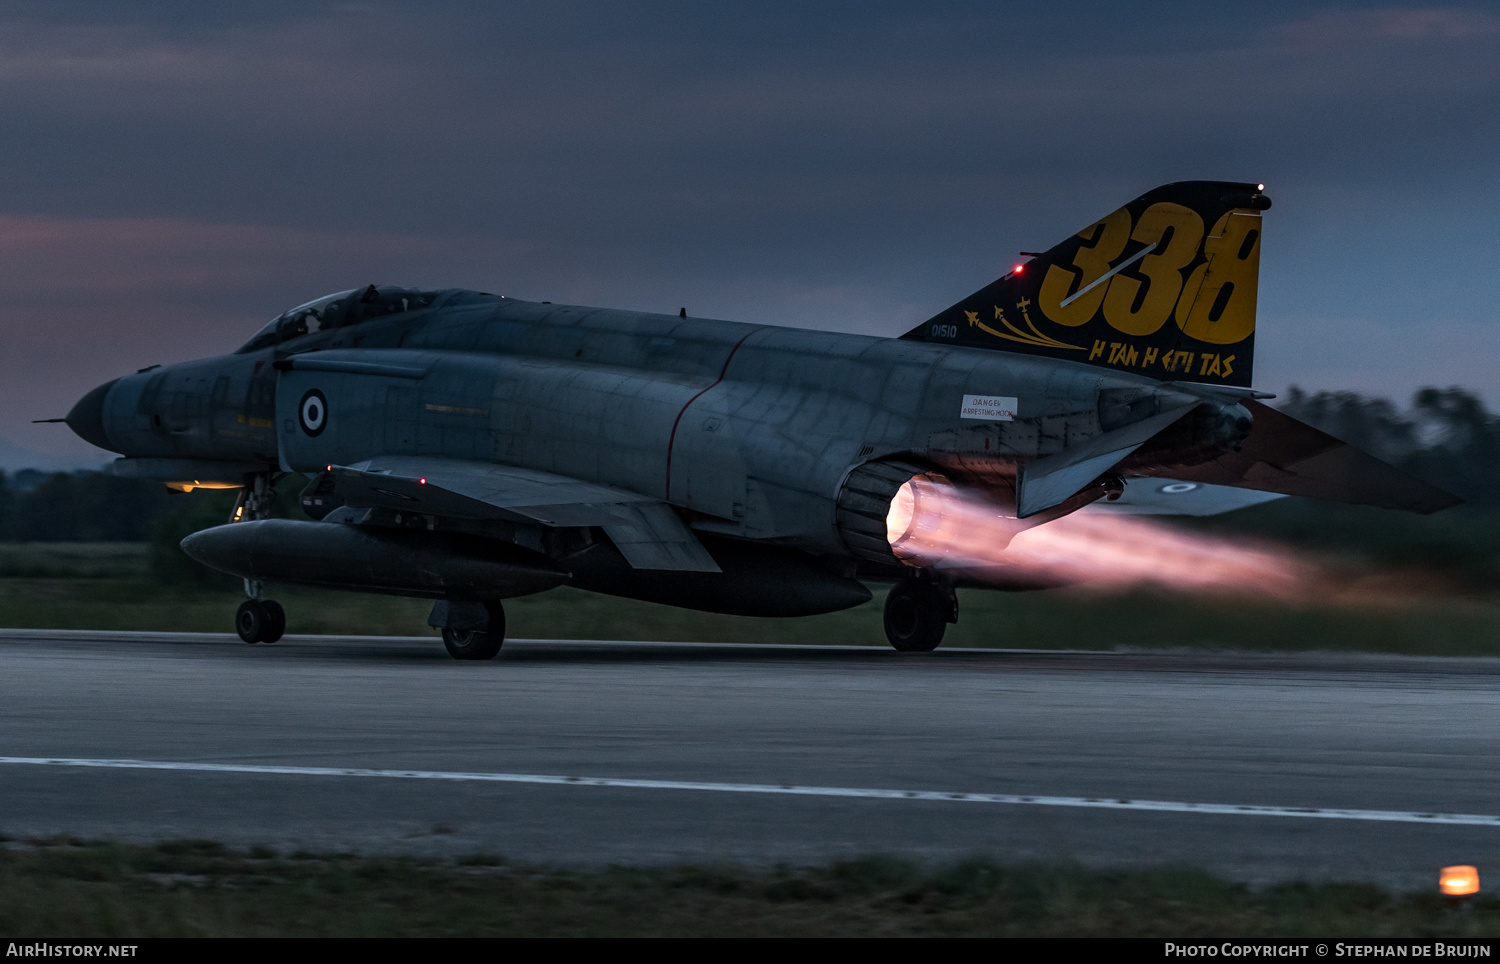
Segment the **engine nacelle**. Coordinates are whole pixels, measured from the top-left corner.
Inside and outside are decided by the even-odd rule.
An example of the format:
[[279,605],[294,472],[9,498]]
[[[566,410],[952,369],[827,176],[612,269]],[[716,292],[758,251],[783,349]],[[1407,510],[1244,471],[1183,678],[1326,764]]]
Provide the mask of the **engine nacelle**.
[[865,463],[853,470],[845,481],[836,502],[836,527],[846,548],[860,559],[887,565],[911,565],[898,554],[902,540],[908,536],[916,516],[922,485],[907,486],[916,479],[933,484],[946,480],[929,468],[901,460],[884,460]]

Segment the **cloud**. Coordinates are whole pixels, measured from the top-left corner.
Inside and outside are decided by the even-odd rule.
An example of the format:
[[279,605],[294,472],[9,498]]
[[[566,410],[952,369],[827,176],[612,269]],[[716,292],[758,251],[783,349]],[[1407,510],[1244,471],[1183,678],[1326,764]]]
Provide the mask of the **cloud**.
[[172,29],[149,23],[63,23],[0,19],[0,109],[16,115],[57,121],[122,121],[206,130],[236,129],[245,133],[304,132],[331,117],[347,116],[350,124],[369,121],[369,112],[378,107],[401,114],[426,92],[415,75],[429,60],[373,54],[401,25],[365,17],[325,16],[277,20],[223,27]]
[[1419,387],[1459,385],[1482,394],[1493,408],[1500,400],[1500,374],[1493,361],[1500,356],[1500,321],[1477,322],[1441,317],[1411,320],[1396,326],[1368,316],[1315,316],[1263,313],[1257,325],[1256,384],[1275,390],[1293,383],[1310,390],[1352,390],[1405,403]]
[[482,287],[495,279],[500,266],[521,256],[524,249],[492,239],[266,225],[204,222],[181,218],[66,218],[0,215],[0,276],[7,280],[0,306],[0,434],[34,450],[59,451],[56,426],[30,426],[29,419],[60,416],[91,386],[144,365],[219,354],[233,350],[280,310],[322,294],[371,282]]
[[1276,32],[1281,41],[1292,47],[1341,48],[1349,46],[1427,41],[1465,41],[1490,38],[1500,35],[1500,16],[1472,9],[1423,7],[1419,8],[1391,8],[1372,10],[1341,10],[1323,11],[1311,17],[1282,24]]
[[288,279],[343,269],[388,270],[401,264],[432,262],[473,250],[475,240],[459,236],[439,237],[355,230],[335,231],[274,225],[210,223],[181,218],[66,218],[0,215],[0,274],[7,278],[11,302],[102,304],[111,300],[140,299],[224,301],[261,286],[284,286]]

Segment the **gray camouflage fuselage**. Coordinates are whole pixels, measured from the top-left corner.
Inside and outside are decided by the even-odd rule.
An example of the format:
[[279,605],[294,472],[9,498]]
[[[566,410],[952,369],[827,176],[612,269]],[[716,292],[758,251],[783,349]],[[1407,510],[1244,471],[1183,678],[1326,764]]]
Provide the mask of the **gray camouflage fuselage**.
[[[749,540],[767,540],[825,557],[848,554],[835,523],[835,502],[850,471],[862,463],[899,456],[983,487],[1013,487],[1016,466],[1078,446],[1107,428],[1171,405],[1203,401],[1152,379],[1056,360],[893,339],[541,303],[450,290],[429,308],[372,319],[354,326],[304,335],[280,346],[137,373],[114,382],[101,407],[107,446],[134,458],[266,463],[309,474],[385,454],[499,462],[624,488],[691,511],[693,529]],[[1019,400],[1013,421],[960,418],[965,395],[1004,396]],[[298,401],[315,388],[327,398],[326,420],[315,437],[299,425]]]

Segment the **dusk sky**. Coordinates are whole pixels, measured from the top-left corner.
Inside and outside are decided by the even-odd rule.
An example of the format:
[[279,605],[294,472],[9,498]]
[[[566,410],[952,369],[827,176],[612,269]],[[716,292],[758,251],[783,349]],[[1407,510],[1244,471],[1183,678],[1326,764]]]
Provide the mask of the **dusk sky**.
[[100,464],[108,458],[60,426],[28,423],[61,415],[90,387],[141,367],[231,351],[280,310],[331,291],[375,283],[475,288],[518,297],[896,336],[1007,271],[1018,251],[1044,249],[1154,185],[1190,178],[1262,181],[1276,205],[1266,214],[1255,374],[1258,388],[1353,389],[1405,401],[1419,385],[1463,385],[1500,404],[1500,10],[1494,3],[1394,6],[1354,3],[773,3],[203,2],[0,2],[0,467]]

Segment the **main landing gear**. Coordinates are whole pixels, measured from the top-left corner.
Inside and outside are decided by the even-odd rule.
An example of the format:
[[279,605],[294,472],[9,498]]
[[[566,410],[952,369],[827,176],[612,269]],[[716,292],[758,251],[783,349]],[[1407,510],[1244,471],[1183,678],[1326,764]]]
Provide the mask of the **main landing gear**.
[[[263,598],[260,580],[245,578],[244,585],[246,600],[238,607],[235,617],[235,627],[240,638],[248,644],[277,642],[283,635],[286,627],[286,615],[282,606],[276,601]],[[241,490],[230,519],[231,523],[268,518],[273,495],[271,474],[262,472],[249,477]]]
[[940,644],[948,623],[956,623],[958,614],[957,599],[952,586],[930,577],[924,572],[920,577],[905,579],[895,585],[889,592],[884,610],[884,626],[888,640],[896,650],[904,652],[925,652],[933,650]]
[[505,634],[505,616],[502,604],[498,600],[485,602],[439,600],[434,606],[428,620],[430,626],[441,629],[444,646],[452,657],[459,660],[488,660],[495,657],[503,645]]

